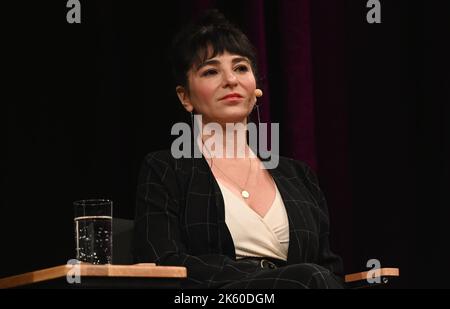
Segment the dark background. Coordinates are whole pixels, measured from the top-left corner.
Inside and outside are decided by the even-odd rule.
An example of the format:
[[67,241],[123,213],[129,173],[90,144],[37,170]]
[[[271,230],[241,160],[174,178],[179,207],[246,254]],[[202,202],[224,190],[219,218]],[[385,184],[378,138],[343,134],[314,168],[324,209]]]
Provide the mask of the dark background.
[[[115,217],[132,218],[137,175],[141,161],[147,152],[171,146],[170,127],[176,122],[189,120],[176,97],[170,74],[171,68],[167,56],[171,39],[178,29],[204,8],[217,6],[254,40],[258,32],[249,26],[248,19],[255,6],[263,12],[265,29],[267,74],[264,82],[271,92],[264,101],[266,105],[265,120],[281,123],[282,131],[297,125],[287,115],[287,107],[292,101],[285,93],[284,51],[279,45],[289,46],[289,33],[281,35],[282,1],[166,1],[143,4],[105,1],[82,1],[82,24],[67,24],[66,19],[66,1],[47,3],[33,1],[6,12],[13,20],[8,23],[5,64],[10,69],[2,106],[6,103],[6,158],[4,163],[0,242],[1,246],[0,275],[4,276],[62,264],[74,255],[72,201],[80,199],[103,197],[113,199]],[[391,287],[450,287],[448,280],[450,207],[449,192],[449,50],[446,46],[450,29],[443,1],[382,1],[382,24],[366,23],[366,1],[298,1],[310,4],[308,10],[314,110],[314,150],[307,149],[307,155],[296,152],[294,145],[303,145],[287,133],[282,136],[281,154],[309,162],[317,172],[328,201],[332,223],[332,242],[334,250],[343,257],[347,273],[365,270],[367,259],[378,258],[383,266],[400,267],[401,277]]]

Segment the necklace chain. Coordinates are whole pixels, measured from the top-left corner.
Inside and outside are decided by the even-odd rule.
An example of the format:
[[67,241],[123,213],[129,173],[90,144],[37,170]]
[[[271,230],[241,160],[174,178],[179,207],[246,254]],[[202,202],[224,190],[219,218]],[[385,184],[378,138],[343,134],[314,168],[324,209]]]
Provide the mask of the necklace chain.
[[[245,199],[248,199],[250,196],[250,194],[245,188],[247,184],[251,171],[252,165],[251,158],[249,158],[249,171],[248,171],[246,180],[243,187],[242,187],[235,182],[218,167],[217,164],[215,166],[222,174],[239,188],[241,192],[241,196]],[[213,166],[213,160],[211,156],[211,169]]]
[[[241,196],[245,199],[248,199],[250,196],[250,194],[245,188],[247,184],[251,172],[252,164],[250,156],[249,159],[249,171],[248,171],[246,180],[243,187],[242,187],[233,180],[217,166],[217,163],[215,166],[224,176],[238,187],[241,192]],[[213,166],[213,161],[212,156],[208,149],[205,146],[202,141],[203,148],[207,150],[209,154],[211,161],[211,170]]]

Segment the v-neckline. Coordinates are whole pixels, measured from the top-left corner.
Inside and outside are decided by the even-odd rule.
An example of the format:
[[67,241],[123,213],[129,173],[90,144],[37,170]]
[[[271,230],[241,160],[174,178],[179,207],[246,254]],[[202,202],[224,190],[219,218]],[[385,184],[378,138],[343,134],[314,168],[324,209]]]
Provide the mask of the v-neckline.
[[274,206],[276,202],[279,193],[275,182],[272,178],[272,182],[275,187],[275,195],[272,201],[271,205],[268,210],[265,214],[266,215],[262,216],[257,212],[249,205],[247,204],[243,198],[239,196],[232,190],[222,181],[216,180],[219,186],[219,188],[225,188],[235,199],[239,200],[239,202],[243,203],[246,208],[253,213],[259,218],[262,220],[266,220],[266,219]]

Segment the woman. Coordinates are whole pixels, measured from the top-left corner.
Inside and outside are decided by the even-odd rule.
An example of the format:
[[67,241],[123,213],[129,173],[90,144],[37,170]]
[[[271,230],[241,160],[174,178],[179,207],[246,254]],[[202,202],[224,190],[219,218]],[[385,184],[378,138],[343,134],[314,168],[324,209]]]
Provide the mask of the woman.
[[[144,159],[138,186],[135,225],[135,262],[155,262],[160,265],[184,265],[188,271],[188,277],[182,287],[212,288],[342,288],[341,272],[341,260],[330,251],[328,239],[329,223],[326,203],[315,176],[306,164],[280,156],[278,166],[273,169],[265,169],[262,161],[254,154],[246,142],[242,143],[234,135],[225,134],[223,138],[215,139],[216,148],[204,147],[215,135],[202,132],[193,144],[203,155],[199,158],[175,158],[169,150],[151,153]],[[254,50],[246,36],[231,24],[219,12],[211,11],[197,23],[187,28],[179,34],[174,42],[174,68],[177,85],[176,90],[181,103],[189,113],[201,116],[201,125],[216,124],[225,129],[227,124],[242,124],[238,130],[245,131],[247,119],[261,93],[256,87],[256,62]],[[235,155],[231,158],[210,152],[218,147],[223,149],[223,155],[229,151]],[[235,153],[245,153],[243,157]]]

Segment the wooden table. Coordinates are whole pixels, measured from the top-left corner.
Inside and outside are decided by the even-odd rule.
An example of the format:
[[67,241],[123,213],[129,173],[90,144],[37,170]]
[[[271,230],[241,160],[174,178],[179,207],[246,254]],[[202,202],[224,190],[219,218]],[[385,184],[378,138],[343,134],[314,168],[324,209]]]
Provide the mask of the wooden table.
[[96,265],[81,263],[83,264],[66,265],[62,265],[8,277],[0,279],[0,288],[28,287],[45,288],[177,288],[182,280],[187,277],[187,272],[185,267],[168,266],[157,266],[153,263],[148,263],[129,265]]

